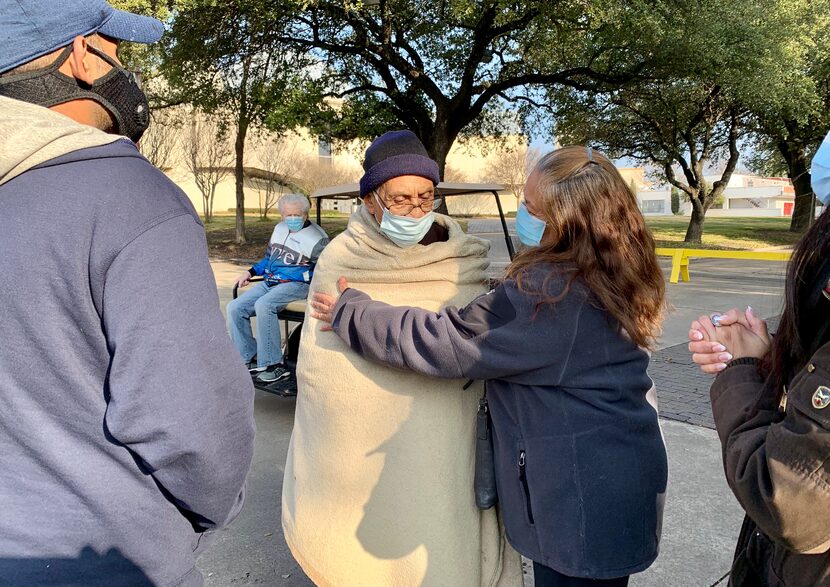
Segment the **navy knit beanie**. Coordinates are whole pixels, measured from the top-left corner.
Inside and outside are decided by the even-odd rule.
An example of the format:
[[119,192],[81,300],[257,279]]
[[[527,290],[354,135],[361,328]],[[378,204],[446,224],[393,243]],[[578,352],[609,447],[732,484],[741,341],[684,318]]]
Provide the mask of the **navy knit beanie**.
[[435,186],[440,182],[439,171],[437,163],[429,157],[425,148],[416,135],[408,130],[388,132],[375,139],[366,151],[363,167],[365,172],[360,181],[360,196],[364,197],[387,181],[395,177],[407,175],[415,175],[430,179]]

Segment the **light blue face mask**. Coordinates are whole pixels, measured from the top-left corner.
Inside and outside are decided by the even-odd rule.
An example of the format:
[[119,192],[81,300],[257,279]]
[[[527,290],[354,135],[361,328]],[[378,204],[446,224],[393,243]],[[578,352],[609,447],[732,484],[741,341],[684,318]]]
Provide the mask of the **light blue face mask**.
[[527,209],[524,202],[521,202],[517,211],[516,218],[516,232],[519,239],[522,244],[532,247],[539,246],[547,224],[542,220],[532,215]]
[[830,200],[830,134],[829,132],[813,157],[810,170],[812,188],[816,197],[822,204],[827,205]]
[[407,248],[415,245],[421,241],[431,227],[434,221],[434,215],[432,211],[428,212],[422,217],[418,219],[407,217],[394,215],[384,206],[383,206],[377,193],[373,192],[376,202],[383,210],[383,216],[380,225],[380,230],[384,235],[401,248]]
[[292,216],[284,217],[284,221],[288,227],[291,232],[296,232],[302,229],[305,223],[303,217]]

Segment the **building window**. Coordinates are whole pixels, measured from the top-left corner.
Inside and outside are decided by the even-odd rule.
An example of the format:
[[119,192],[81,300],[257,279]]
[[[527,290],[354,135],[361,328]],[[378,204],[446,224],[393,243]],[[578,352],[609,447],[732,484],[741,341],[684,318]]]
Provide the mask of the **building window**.
[[318,155],[321,160],[325,159],[330,162],[332,158],[332,145],[329,139],[325,137],[321,136],[318,139]]
[[639,206],[642,213],[656,213],[665,214],[665,200],[642,200]]

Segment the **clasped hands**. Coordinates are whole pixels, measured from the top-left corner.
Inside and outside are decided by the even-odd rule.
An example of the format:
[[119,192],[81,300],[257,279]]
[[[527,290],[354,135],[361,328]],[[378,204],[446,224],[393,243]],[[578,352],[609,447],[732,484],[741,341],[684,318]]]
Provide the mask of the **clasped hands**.
[[750,306],[744,311],[732,309],[723,314],[714,314],[710,316],[702,316],[692,322],[688,336],[690,341],[688,347],[693,354],[692,359],[705,373],[716,374],[724,369],[730,360],[747,357],[763,358],[770,349],[770,339],[765,321],[755,316]]

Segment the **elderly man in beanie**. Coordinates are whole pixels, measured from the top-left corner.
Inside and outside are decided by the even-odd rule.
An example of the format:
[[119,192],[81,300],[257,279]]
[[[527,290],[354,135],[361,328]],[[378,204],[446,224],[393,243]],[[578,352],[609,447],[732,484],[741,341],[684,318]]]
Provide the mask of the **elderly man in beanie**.
[[201,222],[186,196],[136,151],[135,143],[149,123],[148,102],[130,74],[121,67],[116,51],[120,41],[157,42],[164,28],[157,20],[115,10],[102,0],[3,0],[0,4],[0,188],[0,271],[2,352],[0,356],[0,470],[0,584],[13,586],[112,587],[162,586],[197,587],[204,583],[194,561],[212,532],[239,513],[253,446],[252,384],[225,331]]
[[367,150],[363,165],[365,173],[360,182],[360,194],[367,209],[379,224],[381,232],[399,247],[406,248],[417,244],[428,245],[437,242],[445,242],[448,238],[448,230],[439,223],[434,222],[433,211],[441,201],[435,198],[435,186],[440,182],[438,164],[430,158],[420,140],[410,131],[394,131],[385,134],[374,141]]
[[[319,586],[485,586],[521,584],[518,555],[503,543],[495,510],[477,510],[473,494],[474,421],[482,384],[465,389],[465,381],[433,379],[368,363],[335,337],[320,332],[320,323],[309,319],[303,325],[297,375],[299,393],[293,433],[284,476],[282,518],[286,542],[308,576]],[[351,284],[388,303],[418,306],[435,310],[449,304],[464,304],[484,291],[488,244],[467,234],[450,218],[433,212],[439,170],[413,132],[388,132],[374,141],[366,153],[360,188],[363,204],[352,216],[345,231],[332,240],[319,259],[310,290],[334,293],[339,276],[346,276]]]

